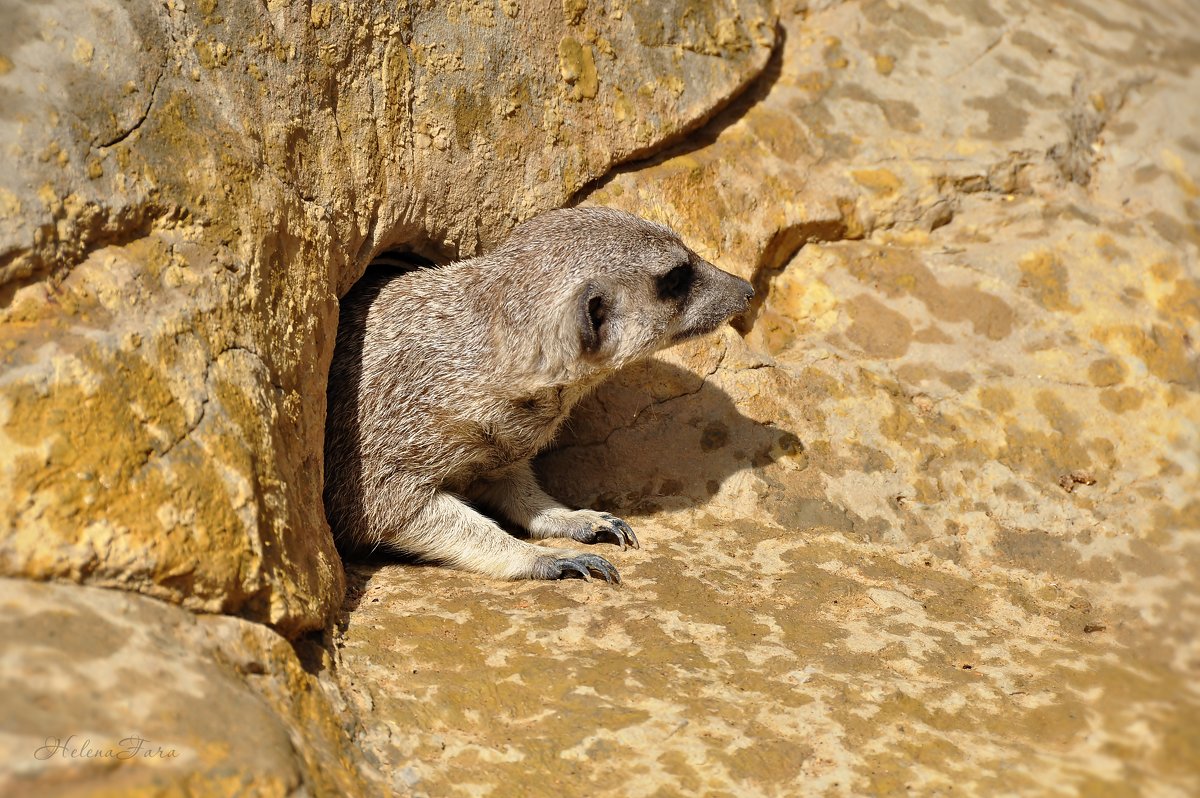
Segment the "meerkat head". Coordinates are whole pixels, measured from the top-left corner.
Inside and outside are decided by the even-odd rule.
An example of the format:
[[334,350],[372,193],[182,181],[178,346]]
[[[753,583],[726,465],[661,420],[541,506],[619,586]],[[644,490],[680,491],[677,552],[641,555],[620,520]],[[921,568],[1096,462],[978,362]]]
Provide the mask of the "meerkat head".
[[569,359],[586,371],[608,372],[682,340],[710,333],[746,308],[754,292],[749,282],[714,267],[686,246],[671,229],[618,210],[603,208],[575,208],[547,212],[519,226],[498,253],[519,260],[535,279],[542,319],[554,328],[555,347],[563,360]]

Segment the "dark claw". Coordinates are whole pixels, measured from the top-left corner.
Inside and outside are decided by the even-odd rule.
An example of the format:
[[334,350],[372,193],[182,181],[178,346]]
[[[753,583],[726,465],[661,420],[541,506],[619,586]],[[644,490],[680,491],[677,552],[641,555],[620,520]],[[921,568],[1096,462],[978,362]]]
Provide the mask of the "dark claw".
[[641,548],[638,540],[631,526],[623,520],[607,513],[600,514],[610,525],[610,529],[599,530],[598,537],[600,533],[608,533],[614,538],[613,542],[625,549],[629,545],[635,548]]
[[588,569],[581,564],[571,559],[556,560],[556,563],[560,569],[558,579],[571,578],[581,578],[587,581],[591,580]]
[[622,519],[610,516],[615,523],[616,526],[620,529],[624,536],[626,543],[634,548],[640,548],[640,544],[633,529],[627,522]]
[[617,571],[608,561],[598,556],[589,554],[581,554],[573,557],[557,559],[554,563],[560,568],[558,578],[583,578],[589,580],[593,574],[611,584],[619,584],[621,580]]

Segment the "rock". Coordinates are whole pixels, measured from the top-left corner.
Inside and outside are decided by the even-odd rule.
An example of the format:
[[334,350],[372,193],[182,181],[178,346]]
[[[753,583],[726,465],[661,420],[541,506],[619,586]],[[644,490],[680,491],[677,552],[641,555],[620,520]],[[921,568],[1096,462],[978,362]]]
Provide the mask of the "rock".
[[[194,7],[17,5],[0,40],[1,139],[20,168],[0,175],[3,371],[0,375],[1,567],[8,573],[96,582],[272,623],[190,615],[145,596],[22,582],[2,586],[12,661],[5,669],[3,791],[238,790],[246,773],[268,792],[441,794],[458,788],[533,795],[774,794],[796,789],[832,794],[1034,791],[1200,793],[1197,583],[1200,579],[1200,209],[1199,12],[1181,0],[1148,7],[1094,4],[825,2],[789,6],[770,62],[771,14],[763,5],[622,7],[570,0],[541,11],[463,3],[405,13],[376,4],[247,5],[203,0]],[[336,300],[380,247],[397,244],[445,258],[492,245],[518,217],[579,198],[667,221],[706,257],[753,280],[759,294],[737,329],[672,350],[607,384],[581,406],[560,446],[537,464],[552,493],[628,517],[644,548],[602,551],[622,570],[622,588],[583,582],[499,583],[444,569],[356,562],[331,648],[283,639],[329,622],[340,597],[342,570],[320,518],[320,427]],[[32,756],[52,735],[118,742],[132,732],[188,756],[88,771]],[[106,691],[131,674],[139,684],[119,701]]]
[[552,494],[626,516],[644,548],[603,552],[621,570],[623,585],[488,583],[442,570],[356,565],[342,651],[352,704],[371,708],[361,740],[388,768],[404,768],[413,792],[436,794],[462,783],[531,794],[650,795],[663,792],[765,795],[796,790],[839,795],[1060,789],[1185,794],[1200,792],[1195,683],[1200,612],[1191,597],[1200,576],[1200,281],[1198,97],[1200,93],[1200,14],[1183,1],[1142,8],[1080,4],[828,3],[784,18],[784,48],[751,91],[685,143],[602,181],[585,199],[667,221],[713,262],[755,280],[758,304],[735,332],[681,347],[618,377],[581,406],[559,448],[538,463]]
[[199,616],[153,599],[121,591],[0,579],[5,654],[0,697],[0,791],[14,795],[155,794],[244,795],[250,784],[256,796],[377,795],[379,789],[353,758],[345,719],[332,711],[322,681],[328,682],[328,663],[317,659],[303,663],[287,640],[262,625],[235,618]]
[[648,152],[703,122],[762,71],[776,34],[766,0],[739,0],[716,11],[681,4],[662,16],[587,3],[528,8],[467,2],[409,9],[392,3],[64,2],[5,3],[0,48],[0,140],[8,165],[0,182],[0,574],[73,580],[140,591],[196,610],[236,614],[268,623],[289,637],[327,624],[341,602],[344,575],[321,509],[325,377],[335,339],[338,301],[381,247],[400,244],[443,255],[470,254],[500,238],[519,219],[560,204],[616,163]]

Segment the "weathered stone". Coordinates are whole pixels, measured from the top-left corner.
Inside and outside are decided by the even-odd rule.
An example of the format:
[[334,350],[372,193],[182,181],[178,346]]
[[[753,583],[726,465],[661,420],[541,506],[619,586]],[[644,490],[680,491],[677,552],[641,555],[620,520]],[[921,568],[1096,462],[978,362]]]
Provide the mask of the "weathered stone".
[[606,552],[625,578],[621,590],[585,584],[487,584],[450,572],[389,566],[355,567],[343,655],[354,698],[372,711],[362,741],[415,793],[439,794],[464,783],[530,795],[1038,793],[1046,791],[1188,795],[1200,791],[1200,702],[1193,688],[1200,665],[1200,373],[1195,342],[1200,339],[1200,139],[1200,14],[1189,4],[848,3],[785,17],[786,45],[759,87],[678,149],[608,179],[585,199],[667,221],[707,257],[756,281],[759,302],[738,333],[680,348],[613,381],[581,406],[560,448],[539,463],[548,489],[567,500],[624,514],[638,530],[643,549]]
[[0,179],[0,573],[84,581],[142,591],[198,610],[233,613],[269,622],[289,636],[325,624],[342,599],[343,575],[321,507],[325,375],[335,339],[337,300],[381,247],[400,243],[441,254],[471,253],[535,211],[557,206],[613,165],[675,138],[703,121],[763,69],[776,33],[765,0],[739,0],[719,8],[680,3],[647,34],[622,7],[456,3],[409,7],[393,3],[91,2],[4,2],[0,6],[0,141],[6,164]]
[[180,795],[343,796],[379,794],[352,757],[345,721],[332,712],[317,672],[329,666],[318,659],[304,666],[289,642],[264,626],[239,619],[195,615],[154,599],[118,591],[0,579],[4,649],[0,678],[0,791],[7,795]]
[[[630,370],[580,406],[560,449],[539,462],[547,487],[563,498],[627,515],[645,548],[610,552],[625,585],[494,583],[448,570],[365,563],[351,567],[338,675],[362,728],[357,738],[397,794],[866,794],[1039,792],[1197,794],[1200,706],[1193,687],[1200,664],[1200,386],[1195,341],[1200,339],[1200,109],[1200,12],[1183,3],[803,3],[785,17],[785,43],[752,91],[675,149],[601,182],[585,199],[669,222],[707,257],[756,281],[757,304],[739,326]],[[516,217],[563,201],[614,163],[670,141],[743,84],[763,63],[766,11],[560,2],[539,11],[458,3],[403,19],[372,4],[236,7],[206,0],[190,11],[121,12],[93,24],[74,8],[69,37],[28,19],[68,7],[22,5],[0,38],[2,104],[29,118],[2,130],[30,159],[0,196],[7,275],[1,505],[18,509],[2,538],[6,568],[145,589],[198,608],[248,613],[294,633],[326,618],[340,573],[319,515],[321,384],[332,338],[333,300],[380,245],[403,242],[436,255],[468,253],[493,242]],[[188,617],[149,598],[27,584],[5,590],[11,648],[2,725],[8,791],[65,790],[235,790],[250,773],[272,791],[341,794],[361,790],[326,666],[312,678],[279,635],[241,620]],[[108,739],[137,718],[151,741],[188,746],[195,769],[79,772],[25,759],[65,718],[85,717]],[[171,688],[132,693],[140,704],[54,692],[56,682],[106,686],[120,663],[179,676]],[[58,122],[14,87],[37,87],[22,69],[50,62],[108,64],[112,85],[59,68]],[[493,67],[516,53],[541,65],[524,89]],[[197,715],[194,728],[157,721],[154,704]],[[257,759],[217,760],[251,736],[265,745]],[[214,708],[234,703],[243,727],[217,727]],[[115,57],[112,43],[146,42]]]

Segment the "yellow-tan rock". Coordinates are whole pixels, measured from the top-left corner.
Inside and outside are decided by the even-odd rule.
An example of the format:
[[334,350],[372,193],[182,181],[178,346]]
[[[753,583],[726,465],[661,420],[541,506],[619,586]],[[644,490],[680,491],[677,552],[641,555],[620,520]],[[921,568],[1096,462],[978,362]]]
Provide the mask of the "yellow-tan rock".
[[[393,5],[200,2],[196,5],[8,5],[0,45],[0,140],[18,168],[0,173],[0,509],[0,562],[7,574],[97,582],[273,624],[191,615],[147,596],[14,580],[0,584],[8,629],[0,791],[235,793],[249,775],[269,794],[695,795],[1200,794],[1200,605],[1200,232],[1200,14],[1191,3],[859,2],[786,4],[778,30],[766,5],[597,2]],[[587,399],[538,469],[556,496],[623,515],[638,529],[642,550],[601,549],[622,571],[623,585],[491,582],[453,571],[383,562],[351,563],[348,596],[335,625],[342,573],[319,508],[323,387],[339,295],[380,247],[398,243],[445,258],[491,246],[520,217],[569,201],[618,206],[671,224],[706,257],[755,281],[754,307],[733,327],[631,369]],[[25,755],[80,729],[101,739],[133,733],[189,752],[173,769],[81,770]],[[294,636],[328,623],[323,640]],[[140,689],[107,692],[124,675]]]
[[321,507],[325,375],[336,336],[337,301],[379,249],[398,244],[442,255],[469,254],[503,236],[515,221],[559,204],[617,162],[637,156],[701,123],[760,72],[775,40],[773,14],[763,1],[739,0],[712,10],[688,6],[648,22],[623,5],[516,4],[266,3],[201,0],[196,3],[5,3],[0,84],[0,282],[0,574],[80,581],[137,590],[201,611],[231,613],[267,622],[289,636],[327,624],[342,599],[344,577]]
[[304,661],[288,641],[265,626],[236,618],[196,615],[166,603],[128,592],[0,578],[0,603],[5,644],[0,701],[0,792],[6,795],[224,796],[367,795],[379,793],[373,772],[349,742],[350,716],[337,712],[329,659],[314,645],[299,647],[310,655]]
[[1190,5],[842,2],[785,15],[783,52],[748,95],[679,147],[606,179],[585,198],[669,222],[710,259],[755,280],[758,303],[736,332],[675,350],[604,385],[578,411],[560,447],[539,463],[551,493],[623,515],[637,528],[643,549],[605,552],[621,570],[624,585],[493,585],[425,569],[355,566],[343,655],[353,699],[376,708],[364,742],[370,750],[404,750],[412,791],[436,794],[463,782],[530,795],[858,795],[1031,793],[1188,795],[1200,790],[1200,702],[1193,688],[1200,663],[1200,500],[1200,298],[1197,107],[1200,90],[1200,14]]

